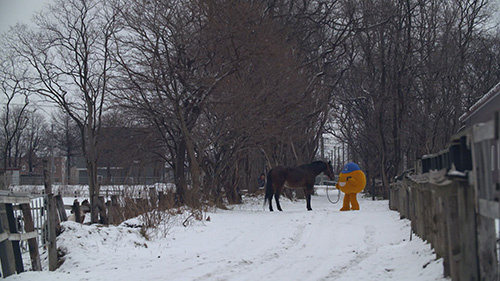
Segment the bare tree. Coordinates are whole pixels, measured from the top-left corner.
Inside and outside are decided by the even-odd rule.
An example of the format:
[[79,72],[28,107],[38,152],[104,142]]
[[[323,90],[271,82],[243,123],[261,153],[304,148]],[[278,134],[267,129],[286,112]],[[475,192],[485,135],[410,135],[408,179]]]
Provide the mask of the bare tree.
[[[2,167],[5,172],[10,167],[19,165],[17,159],[13,161],[13,153],[19,157],[20,135],[28,123],[29,107],[29,93],[25,90],[27,81],[26,73],[19,66],[19,61],[14,58],[5,48],[0,59],[0,86],[2,106],[1,117],[2,132],[1,137],[2,141],[0,146],[2,151]],[[18,148],[16,152],[16,147]]]
[[112,77],[113,65],[110,55],[111,44],[115,30],[116,16],[107,1],[81,0],[61,1],[59,0],[50,5],[48,9],[38,14],[35,20],[38,29],[32,30],[18,26],[16,39],[12,43],[11,47],[31,65],[30,72],[35,83],[32,90],[58,106],[76,123],[79,128],[81,136],[81,146],[86,162],[92,210],[92,222],[97,222],[96,197],[99,193],[99,184],[97,180],[97,165],[99,157],[97,147],[102,115],[106,109],[109,90],[109,81]]
[[472,44],[477,37],[482,37],[480,27],[484,19],[484,10],[488,1],[478,0],[442,1],[427,0],[423,1],[353,1],[352,5],[356,19],[356,32],[351,42],[353,48],[348,50],[351,65],[338,90],[338,98],[335,107],[339,127],[338,136],[342,141],[349,144],[351,160],[361,159],[365,162],[370,174],[380,178],[387,194],[387,189],[391,179],[413,163],[416,158],[425,154],[437,152],[445,147],[449,139],[459,128],[458,118],[463,111],[464,92],[470,92],[465,86],[470,74],[468,68],[473,65]]
[[23,157],[27,162],[28,165],[27,168],[28,173],[32,174],[37,166],[42,164],[41,161],[38,161],[38,157],[40,153],[40,150],[44,148],[43,143],[43,138],[46,137],[48,127],[45,120],[45,117],[41,114],[35,111],[30,114],[28,119],[28,123],[23,133],[22,139],[23,147]]
[[71,175],[71,168],[75,163],[76,156],[81,155],[81,135],[78,127],[71,117],[67,114],[59,111],[51,114],[51,129],[47,131],[46,146],[54,145],[66,158],[66,163],[65,180],[62,182],[70,183]]
[[121,15],[124,22],[124,31],[121,35],[118,50],[118,59],[126,78],[121,84],[120,100],[123,106],[133,110],[157,130],[158,135],[163,141],[169,153],[166,158],[174,169],[178,200],[182,205],[186,200],[187,182],[185,168],[186,162],[189,163],[192,191],[189,195],[194,198],[191,203],[198,202],[197,196],[200,186],[200,175],[199,160],[196,154],[197,149],[193,133],[202,109],[215,88],[232,70],[231,57],[216,62],[213,53],[217,45],[219,37],[210,37],[205,34],[206,21],[211,17],[211,1],[196,1],[178,0],[176,1],[166,1],[128,2]]

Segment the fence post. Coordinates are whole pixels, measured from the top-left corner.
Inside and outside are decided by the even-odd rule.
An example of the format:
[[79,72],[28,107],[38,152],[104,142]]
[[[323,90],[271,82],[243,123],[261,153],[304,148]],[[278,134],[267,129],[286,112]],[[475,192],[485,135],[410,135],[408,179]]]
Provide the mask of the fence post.
[[67,215],[65,209],[63,200],[61,195],[60,194],[55,196],[56,208],[59,215],[60,220],[63,221],[67,221]]
[[43,172],[44,180],[45,193],[47,197],[47,217],[48,247],[49,271],[53,271],[57,269],[57,262],[58,264],[57,256],[56,233],[57,217],[55,205],[55,201],[54,197],[52,193],[51,179],[48,171],[48,160],[43,160],[44,168]]
[[149,190],[149,196],[150,206],[154,208],[156,208],[158,205],[158,200],[157,196],[156,189],[155,187],[150,187]]
[[83,223],[82,216],[81,218],[80,204],[76,198],[73,203],[72,209],[75,217],[75,222],[82,223]]
[[466,182],[459,182],[458,189],[458,221],[460,226],[459,230],[461,250],[460,251],[460,276],[462,280],[480,280],[479,275],[479,268],[477,256],[477,233],[475,207],[475,193],[473,188]]
[[5,240],[2,238],[0,245],[0,257],[2,269],[3,277],[7,277],[15,273],[16,267],[15,267],[13,250],[12,245],[8,239],[8,234],[9,234],[5,209],[5,204],[0,204],[0,235],[6,234]]
[[477,248],[478,246],[479,267],[481,280],[498,280],[498,265],[497,261],[496,250],[497,245],[495,245],[497,240],[495,228],[495,223],[494,219],[477,214],[477,218],[478,238]]
[[106,225],[109,223],[107,214],[106,213],[106,207],[105,203],[104,198],[103,196],[99,196],[97,202],[98,210],[99,208],[100,223]]
[[[19,242],[21,241],[17,240],[11,240],[13,251],[15,261],[16,273],[20,273],[24,272],[24,268],[22,260],[21,252]],[[6,203],[5,207],[10,233],[18,233],[16,222],[14,215],[13,206],[11,203]]]
[[118,211],[118,205],[119,207],[118,200],[118,196],[116,195],[111,195],[111,201],[108,207],[109,221],[112,224],[116,224],[119,222]]
[[[36,237],[28,239],[28,243],[31,261],[33,271],[40,271],[42,270],[40,258],[39,254],[37,238]],[[34,224],[31,212],[30,204],[19,204],[22,211],[24,220],[24,228],[26,233],[35,231]]]

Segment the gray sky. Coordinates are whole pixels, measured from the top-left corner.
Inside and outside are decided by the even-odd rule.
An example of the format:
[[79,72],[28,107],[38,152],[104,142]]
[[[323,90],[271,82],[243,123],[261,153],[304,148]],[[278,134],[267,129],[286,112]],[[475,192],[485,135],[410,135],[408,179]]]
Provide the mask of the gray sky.
[[[0,32],[8,30],[8,27],[14,24],[19,21],[25,22],[29,22],[34,12],[41,9],[41,8],[52,0],[0,0]],[[500,24],[500,12],[496,8],[497,11],[494,16],[496,22]],[[495,6],[500,6],[500,0],[490,0],[491,3],[496,4]]]
[[7,31],[9,26],[16,24],[19,21],[29,23],[34,12],[41,9],[47,3],[49,3],[49,0],[0,0],[0,32]]

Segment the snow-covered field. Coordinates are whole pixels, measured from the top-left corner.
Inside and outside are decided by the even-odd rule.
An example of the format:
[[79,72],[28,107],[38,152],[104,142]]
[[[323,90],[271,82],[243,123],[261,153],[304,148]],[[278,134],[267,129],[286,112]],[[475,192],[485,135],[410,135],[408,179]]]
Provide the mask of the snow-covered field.
[[282,197],[283,212],[270,212],[262,206],[263,198],[246,198],[244,205],[230,206],[231,210],[216,210],[205,213],[203,221],[191,220],[186,228],[182,224],[186,215],[171,219],[167,235],[152,235],[149,240],[141,235],[139,229],[122,226],[117,227],[89,226],[67,222],[63,223],[65,230],[59,237],[57,243],[66,253],[64,263],[54,272],[48,272],[45,259],[44,272],[27,272],[9,277],[5,280],[31,280],[35,281],[62,280],[260,280],[405,280],[450,280],[442,277],[442,260],[437,260],[429,245],[414,235],[410,242],[410,221],[399,219],[399,213],[388,210],[388,201],[372,201],[367,198],[360,198],[361,211],[339,212],[340,202],[334,205],[328,202],[324,190],[318,190],[318,196],[313,196],[312,203],[313,211],[306,211],[304,200],[292,201]]

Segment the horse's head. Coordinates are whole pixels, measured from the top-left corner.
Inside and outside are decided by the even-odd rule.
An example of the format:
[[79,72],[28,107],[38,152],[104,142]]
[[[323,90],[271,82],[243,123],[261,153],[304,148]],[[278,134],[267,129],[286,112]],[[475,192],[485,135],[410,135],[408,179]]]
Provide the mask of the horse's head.
[[329,177],[331,181],[334,181],[335,180],[335,176],[333,172],[333,168],[331,162],[332,161],[328,161],[328,163],[326,163],[327,168],[326,169],[324,172],[324,174],[325,174]]

